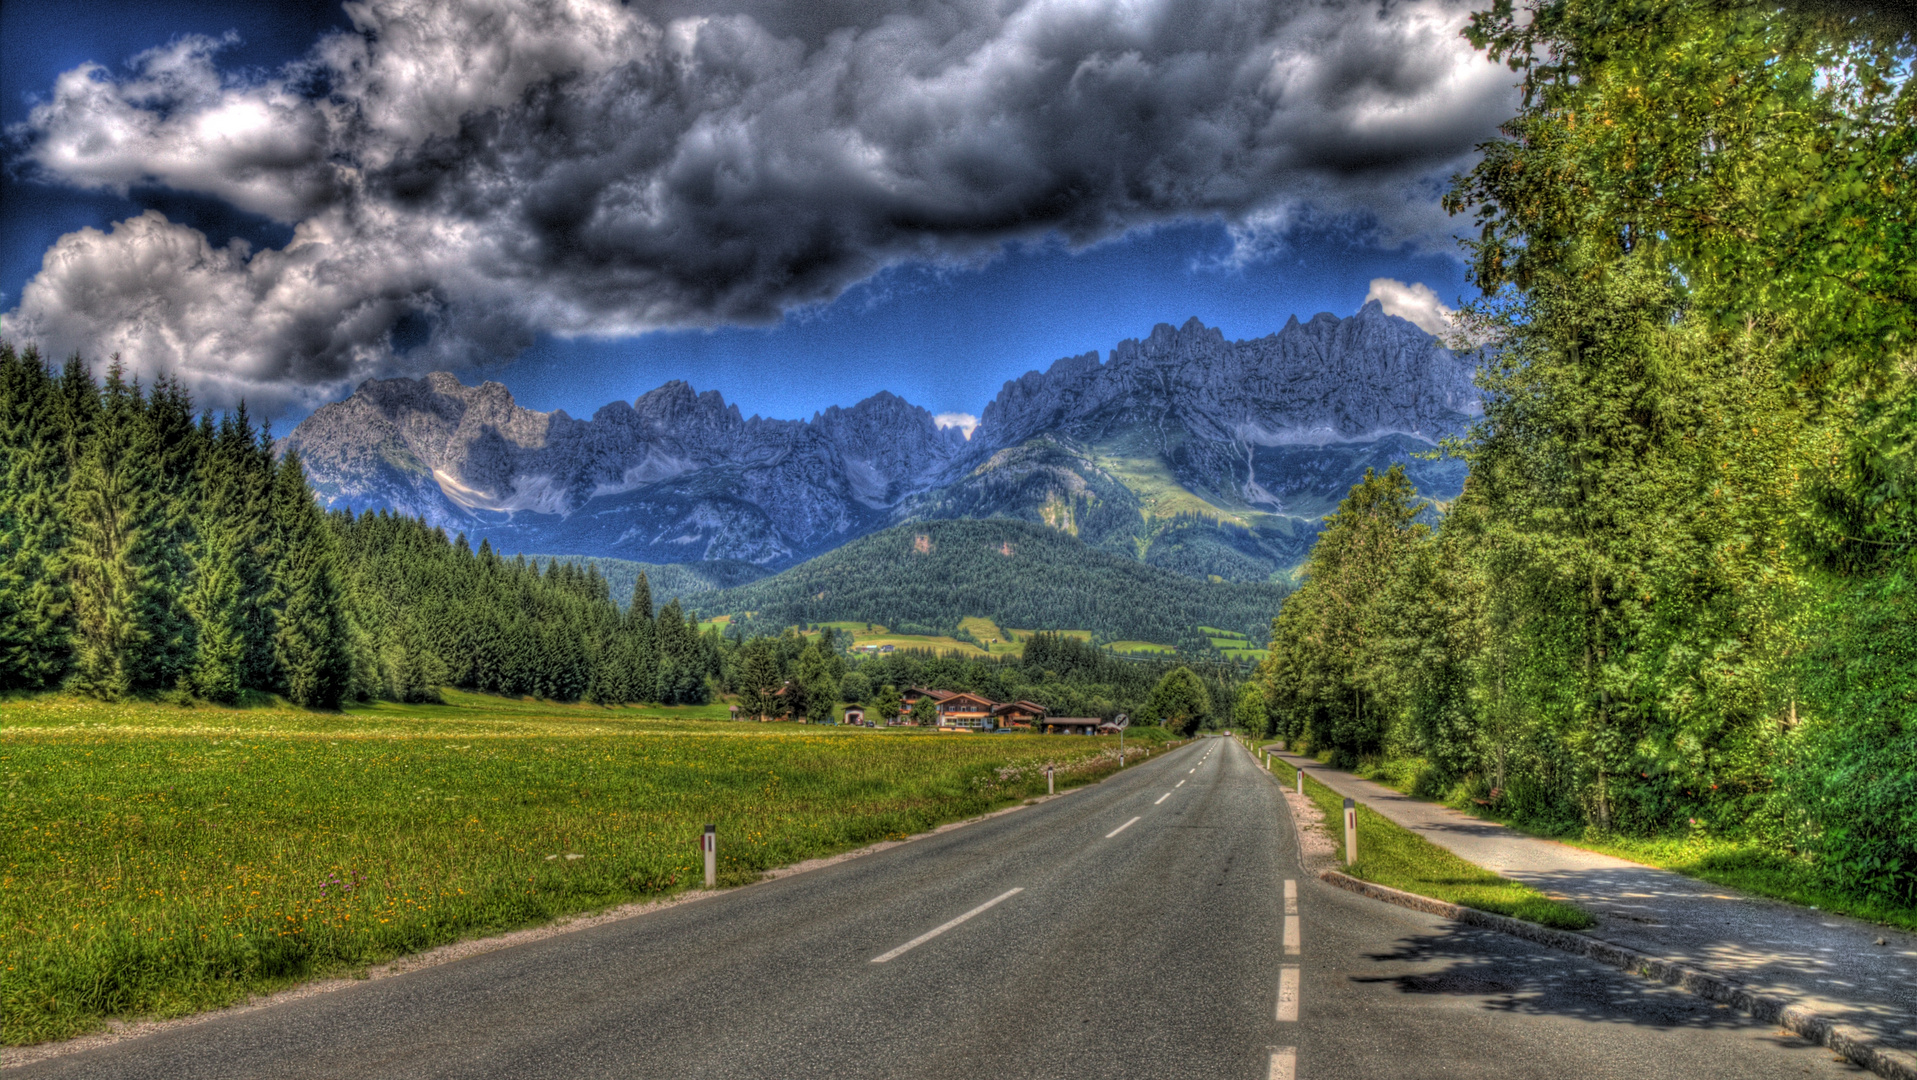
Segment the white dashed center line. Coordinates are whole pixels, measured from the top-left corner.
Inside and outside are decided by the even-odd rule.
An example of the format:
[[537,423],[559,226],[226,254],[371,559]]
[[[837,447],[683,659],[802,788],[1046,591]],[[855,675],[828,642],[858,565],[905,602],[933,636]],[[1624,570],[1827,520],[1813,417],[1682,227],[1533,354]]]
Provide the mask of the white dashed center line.
[[1296,1052],[1294,1047],[1270,1048],[1269,1080],[1295,1080],[1296,1071],[1295,1066]]
[[1139,820],[1139,815],[1134,817],[1107,834],[1105,838],[1109,839],[1114,837]]
[[1294,1022],[1298,1020],[1299,1012],[1299,996],[1300,970],[1297,965],[1284,965],[1281,969],[1281,973],[1276,1011],[1276,1019],[1281,1022]]
[[1170,792],[1167,792],[1154,802],[1154,806],[1161,804],[1167,799],[1169,798]]
[[1174,787],[1181,787],[1185,782],[1184,780],[1180,780]]
[[1283,947],[1285,955],[1297,955],[1300,951],[1300,919],[1298,914],[1297,893],[1297,882],[1293,879],[1286,879],[1285,884],[1285,912],[1283,930]]
[[874,958],[870,963],[884,963],[952,929],[1022,891],[1022,887],[1016,887],[892,950]]

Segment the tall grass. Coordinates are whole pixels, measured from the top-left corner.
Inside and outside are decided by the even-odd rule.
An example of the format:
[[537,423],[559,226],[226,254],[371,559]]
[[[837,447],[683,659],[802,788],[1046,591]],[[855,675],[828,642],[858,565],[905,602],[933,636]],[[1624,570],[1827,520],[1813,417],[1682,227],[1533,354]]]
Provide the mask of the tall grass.
[[706,821],[719,825],[721,884],[749,883],[769,868],[915,832],[1044,791],[1044,764],[1059,763],[1065,785],[1101,778],[1116,765],[1099,738],[835,730],[649,715],[648,711],[501,701],[462,695],[446,706],[389,706],[328,716],[283,709],[230,710],[48,698],[0,701],[0,993],[0,1040],[13,1045],[74,1035],[116,1015],[177,1015],[459,939],[683,889],[702,879],[697,837]]

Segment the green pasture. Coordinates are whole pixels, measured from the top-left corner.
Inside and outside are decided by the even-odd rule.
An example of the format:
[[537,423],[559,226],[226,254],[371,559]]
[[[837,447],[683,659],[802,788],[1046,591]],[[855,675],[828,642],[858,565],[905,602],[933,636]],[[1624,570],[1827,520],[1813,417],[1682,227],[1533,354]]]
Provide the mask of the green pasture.
[[0,872],[0,1039],[15,1045],[80,1034],[114,1016],[183,1014],[448,942],[684,889],[699,883],[698,835],[706,821],[720,826],[722,884],[745,884],[772,867],[912,833],[1044,791],[1043,765],[1057,764],[1067,785],[1098,779],[1113,767],[1102,740],[1017,734],[958,739],[933,733],[726,722],[723,705],[681,709],[565,705],[452,693],[444,706],[382,705],[326,715],[275,706],[243,710],[49,697],[0,701],[0,832],[6,839]]
[[1176,651],[1175,647],[1146,641],[1135,641],[1128,640],[1111,642],[1109,647],[1115,652],[1123,654],[1152,654],[1175,655]]

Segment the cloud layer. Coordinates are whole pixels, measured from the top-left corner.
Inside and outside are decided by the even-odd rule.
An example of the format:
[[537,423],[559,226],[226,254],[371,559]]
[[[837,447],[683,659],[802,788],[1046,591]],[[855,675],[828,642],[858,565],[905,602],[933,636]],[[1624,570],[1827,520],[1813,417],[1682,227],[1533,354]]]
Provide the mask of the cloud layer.
[[745,2],[702,13],[682,4],[622,6],[614,0],[367,0],[346,5],[358,33],[328,34],[303,60],[267,77],[221,72],[218,40],[187,36],[137,57],[125,74],[88,64],[66,73],[14,136],[20,160],[48,181],[116,192],[147,183],[212,197],[296,227],[282,250],[222,246],[155,213],[61,237],[0,328],[58,355],[120,352],[135,371],[175,370],[209,403],[314,401],[367,374],[510,359],[538,333],[617,336],[654,329],[772,321],[899,262],[978,263],[1012,241],[1054,233],[1084,245],[1172,219],[1217,218],[1253,256],[1302,216],[1362,214],[1392,240],[1427,241],[1445,231],[1432,188],[1512,107],[1509,72],[1474,55],[1457,34],[1466,7],[1446,0],[1290,4],[1263,0],[959,0],[892,4]]

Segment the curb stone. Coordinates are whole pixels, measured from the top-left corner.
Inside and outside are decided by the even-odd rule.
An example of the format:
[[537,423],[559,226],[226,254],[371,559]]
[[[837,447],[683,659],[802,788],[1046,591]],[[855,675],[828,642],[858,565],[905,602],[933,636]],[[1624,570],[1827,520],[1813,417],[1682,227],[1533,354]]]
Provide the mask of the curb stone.
[[1732,1007],[1812,1041],[1889,1080],[1917,1080],[1917,1055],[1888,1046],[1861,1028],[1831,1020],[1785,998],[1752,992],[1731,979],[1581,934],[1554,929],[1364,881],[1332,868],[1319,871],[1320,880],[1360,895],[1570,952]]

